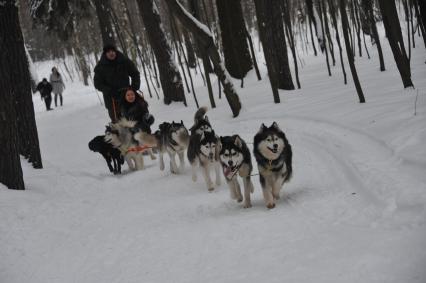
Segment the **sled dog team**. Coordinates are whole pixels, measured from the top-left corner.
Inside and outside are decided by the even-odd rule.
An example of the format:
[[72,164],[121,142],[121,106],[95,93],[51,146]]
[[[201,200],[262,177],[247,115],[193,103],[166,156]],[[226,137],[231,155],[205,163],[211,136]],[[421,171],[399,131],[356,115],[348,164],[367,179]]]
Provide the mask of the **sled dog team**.
[[[115,174],[121,173],[121,166],[125,160],[131,170],[142,170],[144,166],[144,155],[149,154],[152,159],[156,159],[152,148],[158,149],[160,170],[165,170],[164,157],[166,152],[170,159],[170,171],[175,174],[182,173],[184,168],[185,150],[192,169],[192,180],[197,181],[197,166],[200,168],[206,184],[209,191],[213,191],[216,185],[220,185],[222,173],[223,174],[230,190],[231,198],[243,203],[244,208],[251,207],[250,195],[254,190],[251,178],[253,168],[250,151],[245,141],[238,135],[219,137],[213,129],[206,114],[208,108],[202,107],[195,113],[194,124],[188,131],[182,122],[164,122],[159,125],[159,129],[152,135],[135,128],[135,122],[122,119],[116,123],[112,123],[106,127],[105,136],[97,136],[89,144],[89,148],[93,151],[101,153],[105,159],[111,172]],[[292,175],[292,152],[291,147],[285,135],[276,122],[269,127],[262,125],[254,137],[253,151],[258,167],[260,181],[266,206],[270,209],[275,207],[275,203],[280,197],[280,191],[284,183],[289,181]],[[242,195],[238,176],[242,179],[244,190]],[[211,171],[215,171],[215,178],[214,183],[211,177]]]

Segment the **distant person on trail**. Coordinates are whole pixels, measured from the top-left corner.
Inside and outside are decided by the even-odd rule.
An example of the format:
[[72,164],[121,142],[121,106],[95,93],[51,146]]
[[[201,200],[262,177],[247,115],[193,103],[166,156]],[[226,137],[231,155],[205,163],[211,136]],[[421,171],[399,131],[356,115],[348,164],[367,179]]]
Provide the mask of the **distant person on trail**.
[[122,117],[124,117],[129,120],[132,120],[137,122],[136,126],[144,131],[144,132],[151,133],[150,127],[154,122],[154,118],[149,112],[148,108],[148,104],[143,97],[143,96],[135,92],[132,88],[128,88],[123,92],[120,112]]
[[110,117],[112,122],[116,122],[120,117],[120,93],[130,87],[135,92],[140,88],[140,74],[135,65],[132,61],[120,52],[112,45],[106,45],[103,49],[103,53],[94,70],[94,84],[95,88],[102,92],[106,108]]
[[41,99],[45,102],[47,111],[52,110],[51,107],[52,96],[51,95],[52,89],[52,85],[48,82],[46,78],[43,78],[42,82],[39,83],[36,88],[36,91],[39,91],[41,95]]
[[52,86],[54,95],[54,99],[55,107],[57,107],[57,99],[59,95],[60,101],[60,106],[64,105],[63,104],[63,98],[62,94],[65,88],[65,85],[62,79],[62,77],[60,73],[58,71],[56,67],[54,67],[52,68],[52,72],[50,75],[50,82]]

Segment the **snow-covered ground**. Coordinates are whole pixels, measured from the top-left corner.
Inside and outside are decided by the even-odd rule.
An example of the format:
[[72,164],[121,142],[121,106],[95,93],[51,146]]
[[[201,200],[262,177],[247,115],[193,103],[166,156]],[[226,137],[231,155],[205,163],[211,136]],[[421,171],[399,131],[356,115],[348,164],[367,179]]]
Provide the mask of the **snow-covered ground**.
[[[215,81],[217,109],[209,109],[208,115],[217,133],[223,135],[238,133],[250,144],[261,123],[268,125],[276,120],[285,132],[293,148],[294,176],[290,183],[286,184],[276,208],[268,210],[264,204],[257,176],[253,177],[255,189],[252,208],[246,209],[230,199],[227,186],[223,184],[212,193],[208,193],[201,177],[197,183],[192,183],[188,163],[182,176],[159,171],[158,161],[147,160],[146,171],[129,172],[126,165],[123,175],[117,176],[110,175],[102,157],[89,151],[86,143],[96,135],[102,134],[107,120],[107,115],[92,86],[86,87],[76,83],[68,83],[64,96],[64,106],[47,113],[38,94],[34,98],[44,169],[36,171],[23,162],[27,191],[11,191],[0,185],[0,283],[43,282],[317,282],[369,282],[426,283],[426,52],[420,41],[413,52],[412,65],[413,81],[417,89],[404,90],[387,44],[384,40],[387,72],[379,72],[376,51],[370,47],[373,59],[355,58],[367,103],[359,104],[347,67],[349,83],[344,85],[339,66],[333,67],[331,79],[327,74],[324,56],[306,56],[300,72],[302,90],[281,91],[282,104],[274,104],[265,71],[261,82],[256,80],[254,72],[250,73],[242,90],[235,81],[243,106],[240,116],[234,119],[225,99],[219,100]],[[163,121],[183,120],[187,126],[191,126],[195,109],[192,94],[187,94],[189,108],[180,104],[164,105],[158,100],[148,98],[150,109],[156,118],[155,127]],[[40,78],[47,76],[53,63],[36,64]],[[198,83],[197,94],[202,105],[208,105],[206,90]]]

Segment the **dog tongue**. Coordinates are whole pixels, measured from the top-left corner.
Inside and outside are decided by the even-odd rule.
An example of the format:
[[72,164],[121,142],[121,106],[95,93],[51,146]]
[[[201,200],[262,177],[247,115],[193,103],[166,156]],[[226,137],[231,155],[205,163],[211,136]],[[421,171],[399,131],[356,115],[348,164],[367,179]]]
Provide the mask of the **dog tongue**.
[[226,167],[223,168],[223,169],[224,174],[227,178],[232,172],[231,168],[226,166]]

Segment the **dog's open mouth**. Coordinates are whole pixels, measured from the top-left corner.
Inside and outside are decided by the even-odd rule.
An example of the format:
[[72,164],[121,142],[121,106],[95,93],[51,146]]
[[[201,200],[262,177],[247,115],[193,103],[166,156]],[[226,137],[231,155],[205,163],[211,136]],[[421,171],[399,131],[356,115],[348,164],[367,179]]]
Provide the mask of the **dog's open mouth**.
[[225,177],[232,177],[234,174],[237,168],[237,166],[230,166],[224,165],[223,168],[223,170]]
[[268,146],[268,148],[271,152],[276,153],[278,152],[278,148],[269,148]]

